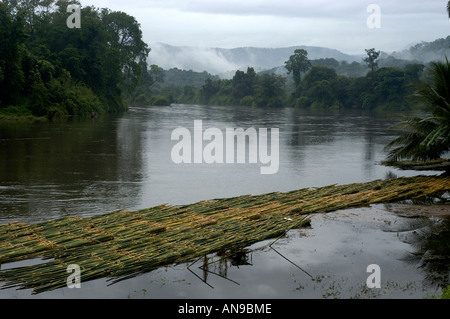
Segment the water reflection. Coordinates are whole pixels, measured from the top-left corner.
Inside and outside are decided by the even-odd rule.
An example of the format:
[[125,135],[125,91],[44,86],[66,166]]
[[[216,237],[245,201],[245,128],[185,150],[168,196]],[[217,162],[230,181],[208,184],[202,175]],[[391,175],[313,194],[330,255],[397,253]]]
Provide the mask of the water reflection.
[[[272,249],[273,241],[266,241],[254,250],[250,248],[224,254],[211,255],[205,256],[189,265],[187,269],[208,287],[216,290],[226,282],[236,285],[234,289],[228,285],[227,296],[241,296],[241,290],[249,289],[248,276],[259,285],[270,285],[280,290],[280,297],[329,298],[399,298],[410,297],[415,298],[432,297],[449,284],[449,253],[450,219],[441,219],[421,217],[408,218],[389,213],[389,207],[383,208],[384,204],[366,210],[358,209],[347,210],[313,217],[312,228],[292,231],[276,245],[276,249]],[[368,275],[365,271],[365,267],[374,262],[380,264],[382,272],[382,289],[368,289],[365,280]],[[281,283],[274,283],[268,276],[269,271],[271,276]],[[293,281],[289,284],[285,281],[289,278]],[[264,294],[256,295],[264,298]]]
[[0,179],[1,183],[0,194],[0,218],[5,221],[15,220],[40,221],[72,214],[86,216],[120,208],[124,199],[134,201],[139,192],[137,183],[142,180],[141,134],[142,130],[141,123],[132,119],[110,118],[101,118],[94,121],[86,120],[53,123],[45,122],[28,123],[16,122],[0,123],[1,132],[0,147],[2,151],[0,155]]
[[432,218],[431,219],[425,218],[421,222],[421,227],[415,230],[404,240],[412,246],[414,250],[406,255],[403,260],[420,269],[426,274],[424,280],[425,284],[432,286],[436,285],[442,289],[450,284],[450,218]]
[[[69,215],[88,216],[120,209],[134,210],[162,204],[186,204],[202,200],[250,194],[258,194],[311,187],[369,181],[387,177],[416,175],[411,171],[401,171],[376,164],[385,158],[383,148],[394,136],[386,129],[396,121],[392,118],[386,119],[383,114],[368,113],[357,111],[319,113],[298,109],[233,108],[186,105],[175,105],[171,107],[134,108],[124,115],[65,122],[0,122],[0,224],[12,221],[37,222]],[[290,263],[273,251],[243,252],[226,258],[207,259],[199,274],[197,267],[201,267],[201,261],[190,268],[224,296],[237,297],[281,297],[316,296],[311,278],[295,266],[299,266],[316,278],[335,278],[336,274],[360,271],[355,267],[374,262],[358,252],[368,246],[376,252],[383,248],[385,233],[369,230],[366,246],[357,246],[352,240],[366,230],[365,224],[354,220],[345,224],[335,220],[329,225],[320,217],[315,223],[315,238],[303,238],[276,249],[295,264]],[[280,168],[277,174],[266,176],[259,174],[259,164],[176,165],[171,160],[171,132],[178,127],[192,128],[195,120],[202,119],[204,128],[215,127],[221,130],[231,127],[280,128]],[[448,252],[434,243],[448,243],[448,231],[437,234],[433,227],[429,235],[408,238],[417,250],[409,260],[416,262],[426,271],[440,278],[449,270],[440,261],[448,263]],[[99,293],[120,296],[122,290],[141,285],[138,281],[128,281],[107,289],[100,284]],[[358,257],[354,265],[342,261],[342,254],[330,250],[331,244],[336,244],[336,251],[354,249],[350,253]],[[208,297],[211,288],[200,281],[205,288],[194,287],[184,292],[193,297]],[[403,253],[411,247],[408,243],[398,243],[389,238],[389,249],[397,249]],[[383,252],[374,256],[393,265],[393,275],[403,278],[394,268],[404,266],[382,256]],[[158,297],[170,297],[178,295],[178,287],[171,290],[158,289]],[[237,286],[234,282],[215,276],[212,272],[237,282],[242,289],[236,294],[226,290],[228,285]],[[356,281],[349,279],[351,288],[365,282],[366,274],[363,270]],[[185,268],[182,275],[175,271],[172,276],[199,280]],[[415,269],[406,273],[415,278],[420,277]],[[327,266],[334,263],[336,267],[331,271]],[[222,280],[219,284],[211,278],[216,277]],[[286,292],[282,284],[293,289]],[[436,174],[436,172],[421,172],[421,174]],[[323,279],[322,284],[333,284]],[[291,278],[295,273],[295,283]]]
[[[218,107],[187,105],[175,105],[171,107],[145,108],[134,108],[124,115],[65,122],[0,122],[0,222],[16,220],[35,222],[67,215],[87,216],[119,209],[140,209],[164,203],[185,204],[205,199],[292,190],[300,188],[368,181],[383,177],[388,168],[376,164],[384,158],[383,147],[393,137],[385,130],[395,121],[378,114],[355,111],[319,113],[306,110],[287,108],[278,109],[268,108]],[[174,143],[170,138],[172,131],[178,127],[192,128],[195,120],[203,120],[203,128],[215,127],[221,130],[231,127],[280,128],[280,165],[278,173],[271,176],[259,174],[259,164],[213,164],[177,165],[172,162],[170,155]],[[410,176],[416,172],[401,171],[399,176]]]
[[[213,255],[207,255],[200,258],[187,267],[188,270],[203,282],[210,287],[215,288],[208,283],[208,279],[209,275],[215,275],[236,284],[236,285],[240,285],[239,283],[228,276],[228,271],[229,267],[252,266],[252,251],[247,249],[232,250],[234,251],[219,252]],[[192,269],[192,265],[200,260],[202,260],[202,265],[197,268],[202,271],[202,276],[197,275],[195,271]]]

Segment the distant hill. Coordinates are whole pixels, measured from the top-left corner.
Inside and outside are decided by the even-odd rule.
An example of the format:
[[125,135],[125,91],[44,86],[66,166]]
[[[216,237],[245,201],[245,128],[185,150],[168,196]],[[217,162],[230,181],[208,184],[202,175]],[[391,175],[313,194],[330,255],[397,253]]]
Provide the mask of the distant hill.
[[[311,46],[296,46],[280,48],[269,48],[243,47],[230,49],[187,46],[174,46],[162,43],[157,43],[150,46],[152,50],[149,57],[150,64],[156,64],[166,70],[177,68],[181,70],[191,70],[195,72],[206,72],[212,75],[218,75],[223,78],[231,78],[237,70],[246,70],[248,66],[253,68],[257,71],[271,70],[276,73],[285,75],[286,71],[283,66],[296,49],[306,49],[309,60],[330,59],[354,65],[352,71],[346,71],[347,66],[342,64],[339,73],[344,75],[357,76],[363,75],[367,71],[364,66],[356,67],[353,62],[361,64],[366,52],[359,55],[349,55],[334,49]],[[407,64],[415,62],[425,64],[437,60],[442,60],[446,55],[450,58],[450,35],[445,39],[438,39],[432,42],[422,42],[412,46],[406,50],[390,53],[382,52],[378,66],[397,66],[402,67]],[[357,72],[352,74],[357,68]]]
[[345,54],[337,50],[327,48],[307,46],[296,46],[281,48],[267,48],[245,47],[231,49],[215,48],[190,47],[186,46],[180,47],[161,43],[150,45],[152,50],[149,57],[151,64],[156,64],[164,69],[178,68],[184,70],[192,70],[198,72],[206,71],[212,74],[225,74],[239,70],[246,70],[249,66],[254,67],[256,71],[271,69],[276,67],[283,66],[285,61],[293,54],[295,49],[304,49],[308,51],[308,56],[310,59],[333,58],[339,61],[344,61],[351,62],[356,61],[361,62],[361,56],[357,56]]
[[446,56],[450,59],[450,35],[445,39],[441,38],[431,42],[422,42],[415,45],[406,50],[398,52],[394,52],[390,55],[396,59],[411,60],[418,61],[424,63],[428,63],[432,61],[441,60]]

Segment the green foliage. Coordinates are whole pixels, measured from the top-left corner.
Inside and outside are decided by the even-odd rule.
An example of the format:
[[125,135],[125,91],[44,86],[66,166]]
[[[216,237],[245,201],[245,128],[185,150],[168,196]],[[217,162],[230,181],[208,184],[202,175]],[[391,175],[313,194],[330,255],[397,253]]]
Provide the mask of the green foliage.
[[368,66],[371,70],[373,73],[375,70],[378,66],[378,64],[376,60],[379,58],[380,52],[381,51],[375,51],[375,49],[373,48],[371,49],[367,49],[365,50],[368,56],[369,57],[364,58],[363,60]]
[[2,104],[0,106],[5,106],[13,104],[18,104],[21,95],[19,91],[23,88],[24,82],[24,76],[21,64],[25,49],[24,46],[24,42],[26,38],[25,29],[25,21],[24,16],[21,12],[13,16],[11,10],[5,2],[0,2],[0,68],[1,72],[0,83],[0,99]]
[[419,101],[428,115],[424,118],[414,117],[408,118],[398,124],[396,127],[402,129],[403,133],[388,144],[385,149],[389,151],[388,156],[388,161],[398,161],[403,159],[424,160],[439,158],[442,154],[450,149],[450,63],[446,57],[445,62],[433,62],[428,69],[426,79],[415,86],[413,97]]
[[294,55],[291,55],[288,61],[285,62],[285,67],[288,71],[288,74],[293,74],[295,84],[298,86],[300,84],[301,78],[301,74],[306,72],[311,66],[311,62],[310,61],[307,57],[308,54],[306,50],[301,49],[297,49],[294,51]]
[[64,100],[65,110],[69,115],[83,115],[87,116],[93,112],[100,114],[105,112],[105,108],[104,104],[100,102],[99,98],[95,95],[91,89],[84,85],[81,84],[72,86],[67,92]]
[[164,96],[159,95],[155,95],[151,100],[151,105],[154,106],[169,106],[170,104],[170,102],[168,98]]
[[[407,98],[411,91],[409,86],[421,79],[424,65],[397,59],[383,60],[382,67],[376,69],[372,72],[367,72],[367,66],[363,63],[339,61],[332,59],[319,59],[310,61],[311,66],[305,74],[301,74],[302,79],[299,85],[294,85],[292,78],[275,74],[277,68],[256,73],[254,68],[248,67],[246,71],[237,70],[231,79],[221,79],[206,72],[198,72],[182,70],[175,68],[168,70],[148,70],[149,78],[148,85],[141,85],[137,90],[133,98],[128,99],[132,105],[151,105],[152,96],[159,95],[167,97],[170,103],[205,104],[218,105],[263,106],[292,106],[305,108],[330,109],[353,108],[373,110],[371,109],[404,110],[409,109],[415,104]],[[307,57],[307,53],[297,52],[297,56]],[[293,62],[296,54],[292,56]]]
[[230,80],[223,79],[217,80],[207,79],[198,94],[200,103],[215,105],[224,105],[261,106],[278,107],[286,105],[286,96],[285,85],[286,79],[279,75],[265,73],[261,75],[256,74],[253,68],[248,68],[246,72],[240,71],[236,71],[235,76]]
[[146,59],[150,50],[142,40],[142,34],[139,25],[134,18],[122,12],[114,12],[107,9],[98,9],[87,7],[81,9],[82,29],[70,29],[66,27],[67,5],[78,1],[55,0],[37,1],[39,0],[0,1],[0,68],[0,109],[13,105],[24,106],[37,116],[61,114],[70,115],[85,115],[93,112],[116,112],[126,110],[127,106],[123,94],[133,92],[144,79],[142,70],[146,70]]
[[206,71],[202,72],[195,72],[191,70],[181,70],[177,68],[173,68],[168,70],[163,70],[164,76],[164,84],[168,85],[172,85],[184,87],[184,86],[189,85],[193,86],[196,89],[200,89],[207,79],[210,78],[214,80],[218,80],[219,78],[208,73]]
[[[448,286],[442,289],[442,296],[441,294],[440,299],[450,299],[450,286]],[[449,3],[449,17],[450,15],[450,1]]]
[[417,44],[413,46],[407,51],[398,53],[399,57],[406,56],[414,60],[433,61],[438,60],[445,56],[450,54],[450,35],[445,38],[440,38],[435,40],[431,42],[422,42]]
[[17,118],[28,118],[32,117],[32,113],[30,110],[23,106],[12,106],[11,104],[11,106],[0,108],[0,119]]
[[336,96],[335,96],[333,87],[337,78],[336,72],[331,68],[323,66],[313,66],[305,76],[300,86],[299,85],[300,96],[297,100],[296,105],[302,107],[310,107],[317,109],[323,109],[331,107],[333,105],[338,104]]
[[257,106],[280,107],[284,106],[286,102],[285,82],[285,78],[279,75],[271,74],[264,74],[258,79],[258,83],[256,89],[256,94],[255,98]]
[[255,100],[254,96],[247,96],[243,97],[240,101],[239,104],[243,106],[251,106],[255,105]]
[[246,73],[242,71],[236,71],[236,72],[232,80],[232,95],[234,99],[239,100],[247,96],[251,96],[255,94],[256,78],[256,74],[253,68],[248,68]]

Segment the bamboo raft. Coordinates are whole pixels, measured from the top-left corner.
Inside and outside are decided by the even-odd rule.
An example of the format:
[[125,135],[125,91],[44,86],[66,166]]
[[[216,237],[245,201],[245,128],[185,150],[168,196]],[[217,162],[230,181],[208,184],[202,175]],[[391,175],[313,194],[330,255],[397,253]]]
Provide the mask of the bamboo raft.
[[44,263],[0,270],[0,280],[3,288],[32,289],[35,294],[67,286],[67,266],[75,263],[81,268],[81,282],[102,278],[115,282],[167,265],[185,263],[205,255],[221,251],[243,248],[257,242],[285,235],[289,230],[301,227],[310,222],[309,215],[315,213],[323,213],[341,209],[429,196],[438,196],[450,190],[450,177],[432,177],[418,176],[344,185],[334,185],[317,188],[307,188],[284,193],[277,192],[254,196],[248,195],[231,198],[218,199],[181,206],[162,205],[137,211],[117,211],[87,218],[67,217],[36,224],[17,222],[0,225],[0,260],[3,264],[27,259],[44,258]]

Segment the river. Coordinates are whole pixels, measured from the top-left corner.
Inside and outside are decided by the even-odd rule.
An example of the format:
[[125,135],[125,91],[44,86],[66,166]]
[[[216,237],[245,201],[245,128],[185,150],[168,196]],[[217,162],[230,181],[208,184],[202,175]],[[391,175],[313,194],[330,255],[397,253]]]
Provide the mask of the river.
[[[85,217],[121,209],[135,210],[165,203],[176,205],[223,197],[291,190],[302,188],[370,181],[391,176],[413,176],[418,172],[396,170],[379,164],[386,156],[383,148],[396,134],[387,128],[399,120],[384,113],[356,111],[315,112],[288,108],[258,108],[181,105],[166,107],[132,108],[125,114],[97,118],[31,122],[13,121],[0,121],[0,224],[16,221],[34,223],[70,215]],[[38,295],[33,298],[95,297],[134,298],[227,298],[231,297],[254,298],[419,298],[439,291],[440,286],[448,283],[448,268],[429,271],[419,266],[423,247],[416,235],[418,231],[438,233],[443,244],[448,243],[448,220],[436,218],[405,218],[392,213],[387,204],[314,216],[311,228],[293,231],[270,247],[268,242],[262,242],[233,258],[208,257],[207,267],[203,267],[205,259],[193,264],[162,268],[141,276],[111,285],[104,280],[83,283],[81,289],[62,289]],[[229,128],[279,129],[279,144],[277,172],[273,174],[261,174],[262,162],[251,163],[248,156],[240,163],[175,163],[171,152],[178,141],[170,138],[175,129],[183,128],[195,134],[195,121],[201,120],[203,131],[209,129],[224,132]],[[366,267],[371,264],[380,264],[382,288],[368,288]],[[0,290],[1,298],[30,298],[30,291]],[[210,142],[203,140],[200,151]],[[440,172],[423,172],[420,174],[436,174]]]

